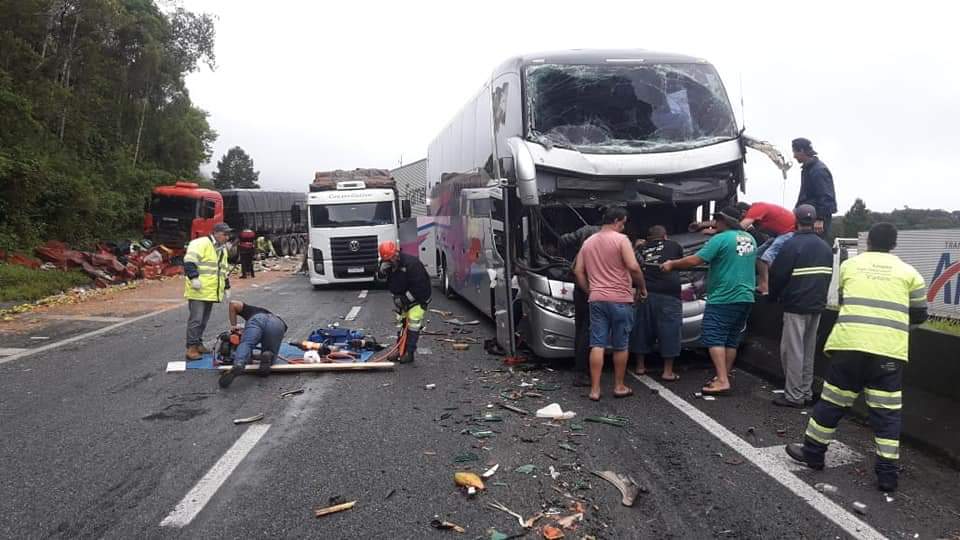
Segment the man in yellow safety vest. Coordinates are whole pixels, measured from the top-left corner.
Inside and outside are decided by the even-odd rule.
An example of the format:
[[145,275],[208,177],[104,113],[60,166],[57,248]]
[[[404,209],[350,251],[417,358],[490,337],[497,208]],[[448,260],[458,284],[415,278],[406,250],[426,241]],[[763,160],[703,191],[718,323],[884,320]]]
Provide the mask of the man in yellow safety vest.
[[227,258],[226,244],[232,230],[226,223],[219,223],[214,226],[212,235],[196,238],[190,242],[183,260],[184,271],[186,278],[184,297],[188,300],[188,318],[186,334],[186,360],[199,360],[204,353],[210,352],[203,344],[203,334],[211,313],[214,303],[218,303],[228,297],[229,282],[228,278],[229,268]]
[[863,391],[875,437],[876,457],[875,470],[880,491],[891,492],[897,490],[902,400],[902,372],[908,360],[909,329],[927,319],[926,287],[922,276],[912,267],[891,253],[896,245],[897,229],[890,223],[877,223],[868,232],[868,251],[842,263],[839,276],[841,303],[839,315],[824,348],[831,360],[820,398],[808,423],[803,444],[790,444],[785,448],[790,457],[815,469],[823,469],[826,447],[833,440],[839,421]]

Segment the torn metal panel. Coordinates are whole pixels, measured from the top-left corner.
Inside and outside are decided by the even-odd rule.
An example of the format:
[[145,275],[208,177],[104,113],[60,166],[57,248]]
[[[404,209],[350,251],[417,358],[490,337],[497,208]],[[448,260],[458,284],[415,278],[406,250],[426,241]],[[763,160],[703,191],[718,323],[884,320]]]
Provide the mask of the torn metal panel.
[[793,163],[785,158],[781,152],[771,143],[753,138],[743,133],[742,139],[745,146],[758,151],[766,155],[781,171],[784,179],[787,180],[787,171],[792,167]]

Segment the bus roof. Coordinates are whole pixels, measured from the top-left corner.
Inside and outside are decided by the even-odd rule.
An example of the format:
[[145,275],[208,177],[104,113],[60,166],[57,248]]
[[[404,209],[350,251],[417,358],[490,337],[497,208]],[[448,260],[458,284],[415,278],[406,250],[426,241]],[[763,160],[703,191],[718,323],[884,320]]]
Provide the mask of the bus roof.
[[522,65],[548,64],[638,64],[679,63],[709,63],[704,59],[685,55],[640,49],[574,49],[527,54],[518,57]]

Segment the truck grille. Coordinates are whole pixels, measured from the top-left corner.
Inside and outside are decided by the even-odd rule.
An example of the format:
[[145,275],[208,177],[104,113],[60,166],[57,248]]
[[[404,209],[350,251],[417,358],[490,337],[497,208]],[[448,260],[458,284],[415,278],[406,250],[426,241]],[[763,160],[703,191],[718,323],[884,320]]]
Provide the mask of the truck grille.
[[190,239],[189,222],[184,227],[181,223],[162,220],[155,226],[153,242],[169,246],[184,247],[189,243]]
[[360,237],[331,238],[331,258],[333,266],[333,273],[335,278],[350,278],[371,277],[375,275],[378,263],[378,251],[377,236],[364,236]]

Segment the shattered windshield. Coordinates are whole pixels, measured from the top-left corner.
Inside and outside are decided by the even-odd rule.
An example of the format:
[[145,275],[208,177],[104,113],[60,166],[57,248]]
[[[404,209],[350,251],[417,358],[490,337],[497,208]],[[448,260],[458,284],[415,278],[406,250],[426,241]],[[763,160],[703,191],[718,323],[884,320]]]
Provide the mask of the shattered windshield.
[[154,195],[152,198],[150,208],[151,214],[158,217],[182,218],[191,219],[197,217],[197,212],[198,200],[193,198],[185,197]]
[[378,202],[318,205],[310,205],[311,226],[317,228],[365,226],[374,225],[388,225],[393,223],[393,204],[389,201]]
[[737,131],[734,116],[719,76],[710,64],[682,64],[644,65],[570,65],[546,64],[526,67],[528,123],[530,138],[548,147],[555,145],[573,148],[584,153],[637,153],[667,151],[703,146],[737,137]]

